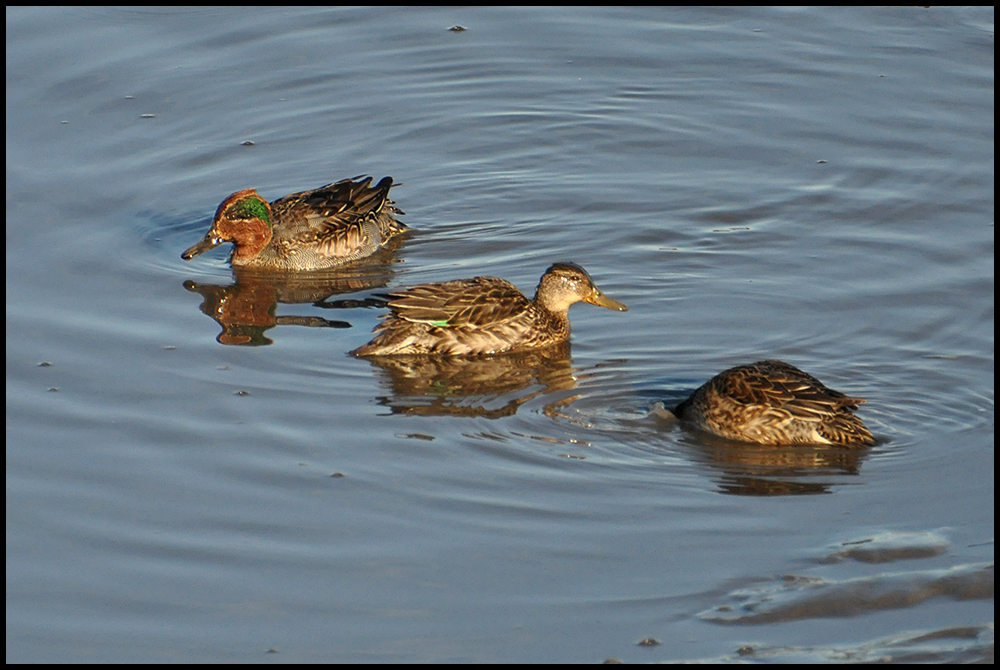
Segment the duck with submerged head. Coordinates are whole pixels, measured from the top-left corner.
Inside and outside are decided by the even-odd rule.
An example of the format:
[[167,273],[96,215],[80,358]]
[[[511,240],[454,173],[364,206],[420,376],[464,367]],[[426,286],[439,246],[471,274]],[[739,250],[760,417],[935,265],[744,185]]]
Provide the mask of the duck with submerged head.
[[787,363],[775,360],[766,360],[739,366],[721,372],[696,390],[673,410],[674,416],[703,430],[730,439],[767,445],[826,444],[855,448],[875,445],[875,437],[855,414],[857,407],[867,401],[828,388],[816,378]]

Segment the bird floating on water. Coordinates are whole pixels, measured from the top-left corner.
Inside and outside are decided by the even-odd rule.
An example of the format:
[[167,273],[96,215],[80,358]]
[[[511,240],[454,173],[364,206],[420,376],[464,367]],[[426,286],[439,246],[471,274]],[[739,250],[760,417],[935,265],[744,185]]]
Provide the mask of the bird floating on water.
[[491,355],[542,347],[564,341],[571,335],[568,311],[572,304],[581,301],[619,311],[627,311],[627,306],[604,295],[583,268],[573,263],[559,262],[548,268],[541,278],[533,300],[528,298],[509,282],[493,277],[481,277],[420,285],[390,293],[392,299],[388,304],[391,311],[375,329],[376,335],[371,342],[351,352],[357,356],[378,356],[415,354],[448,356],[469,355]]
[[[857,448],[876,444],[875,437],[855,414],[857,407],[867,401],[828,388],[816,378],[787,363],[775,360],[766,360],[739,366],[721,372],[696,390],[672,411],[674,416],[703,430],[730,439],[767,445],[826,444]],[[661,402],[653,410],[661,414],[664,410]]]
[[234,246],[230,259],[232,266],[282,270],[310,270],[338,267],[370,255],[388,242],[390,238],[409,229],[393,216],[402,213],[388,196],[394,180],[387,176],[372,188],[370,175],[336,182],[311,191],[292,194],[269,203],[253,189],[240,190],[226,198],[217,209],[211,228],[202,240],[182,253],[182,259],[188,260],[225,242],[232,242]]

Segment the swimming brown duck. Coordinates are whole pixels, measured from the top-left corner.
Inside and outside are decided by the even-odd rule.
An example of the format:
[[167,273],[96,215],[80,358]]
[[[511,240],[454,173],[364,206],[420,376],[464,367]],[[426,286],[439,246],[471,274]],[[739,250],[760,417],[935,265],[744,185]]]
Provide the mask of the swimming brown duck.
[[538,348],[564,341],[571,335],[568,311],[572,304],[581,301],[620,311],[627,311],[627,306],[603,295],[583,268],[573,263],[562,262],[551,265],[542,276],[533,299],[529,299],[510,283],[502,279],[483,277],[420,285],[390,294],[393,298],[388,304],[391,311],[375,329],[376,335],[370,343],[350,352],[357,356],[379,356],[416,354],[449,356],[470,355],[489,355]]
[[672,413],[683,421],[689,422],[701,429],[730,439],[769,445],[810,444],[827,444],[856,448],[873,445],[877,441],[854,412],[865,400],[830,389],[814,377],[787,363],[775,360],[764,360],[753,364],[737,366],[722,372],[694,391],[690,397],[675,408]]
[[289,195],[269,203],[253,189],[240,190],[226,198],[218,208],[211,228],[202,240],[182,253],[182,258],[188,260],[225,242],[232,242],[234,246],[230,259],[232,266],[284,270],[310,270],[337,267],[370,255],[386,244],[391,237],[407,230],[407,226],[396,220],[393,214],[403,214],[388,196],[394,180],[387,176],[372,188],[370,175],[343,180],[309,191]]

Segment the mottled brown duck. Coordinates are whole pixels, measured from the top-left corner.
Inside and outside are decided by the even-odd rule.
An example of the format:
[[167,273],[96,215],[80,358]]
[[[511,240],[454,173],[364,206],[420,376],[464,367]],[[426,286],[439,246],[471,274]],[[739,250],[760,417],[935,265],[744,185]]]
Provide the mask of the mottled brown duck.
[[368,256],[386,244],[391,237],[407,230],[407,226],[396,220],[394,215],[402,213],[388,196],[393,183],[392,177],[385,177],[373,187],[370,175],[336,182],[311,191],[292,194],[269,203],[253,189],[240,190],[226,198],[217,209],[211,228],[202,240],[182,253],[182,258],[188,260],[225,242],[234,243],[230,261],[233,266],[281,270],[310,270],[338,267]]
[[467,355],[490,355],[538,348],[565,341],[570,336],[569,307],[581,301],[615,310],[626,311],[626,306],[604,295],[583,268],[573,263],[561,262],[552,265],[541,278],[534,299],[529,299],[510,283],[502,279],[483,277],[420,285],[389,294],[393,297],[388,305],[391,311],[374,330],[376,334],[370,343],[350,352],[357,356],[418,355],[458,356]]
[[875,444],[875,437],[854,413],[866,401],[828,388],[816,378],[787,363],[775,360],[766,360],[732,368],[720,373],[694,391],[692,395],[673,410],[674,416],[701,429],[729,439],[768,445],[813,444],[829,444],[852,448],[858,448]]

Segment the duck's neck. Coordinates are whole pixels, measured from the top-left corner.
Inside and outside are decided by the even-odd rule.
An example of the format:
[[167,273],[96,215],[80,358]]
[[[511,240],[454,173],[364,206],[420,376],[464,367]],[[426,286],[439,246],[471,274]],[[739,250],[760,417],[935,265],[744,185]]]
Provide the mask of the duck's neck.
[[234,242],[233,262],[238,264],[248,262],[257,257],[267,246],[273,236],[273,231],[270,225],[262,219],[256,218],[245,221],[241,221],[238,230],[231,235]]
[[580,299],[576,297],[567,295],[559,291],[549,282],[545,282],[543,277],[543,280],[536,289],[534,300],[535,305],[540,309],[548,313],[561,320],[568,320],[568,311],[571,305]]
[[553,296],[545,294],[540,286],[533,301],[536,308],[541,314],[543,314],[553,329],[568,336],[570,332],[570,323],[568,313],[569,308],[572,302],[561,301],[557,299],[553,301]]

